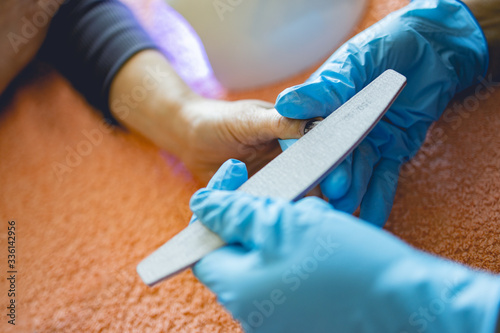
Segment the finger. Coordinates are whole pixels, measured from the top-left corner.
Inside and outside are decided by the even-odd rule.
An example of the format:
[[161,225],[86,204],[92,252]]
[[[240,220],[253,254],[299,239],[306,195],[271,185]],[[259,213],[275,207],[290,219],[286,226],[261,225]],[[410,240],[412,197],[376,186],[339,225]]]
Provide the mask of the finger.
[[206,226],[221,237],[227,244],[242,244],[245,248],[249,249],[261,247],[265,244],[272,246],[277,243],[276,238],[279,238],[281,234],[280,220],[285,208],[289,211],[293,211],[293,207],[291,203],[284,200],[276,200],[268,198],[260,198],[238,191],[233,192],[208,190],[204,189],[195,193],[191,199],[190,206],[193,213],[197,215],[200,221]]
[[[248,178],[247,170],[245,164],[239,161],[234,159],[230,159],[223,164],[209,182],[206,189],[229,190],[235,190],[245,182]],[[190,224],[197,220],[197,217],[194,213],[189,223]]]
[[[320,122],[324,119],[320,117],[318,117],[307,120],[304,124],[305,125],[302,130],[304,135],[313,128]],[[297,141],[297,139],[284,139],[286,140],[281,139],[279,142],[282,151],[284,151],[287,149]]]
[[247,105],[231,125],[231,130],[241,141],[247,145],[257,145],[269,142],[278,139],[294,139],[302,137],[308,121],[286,118],[280,115],[274,108],[268,109],[253,105]]
[[373,144],[369,138],[362,142],[353,154],[352,167],[352,178],[350,187],[346,194],[339,199],[331,201],[332,205],[337,209],[341,210],[348,213],[353,213],[359,205],[365,193],[372,175],[374,166],[377,164],[380,158],[380,154],[377,147]]
[[262,128],[269,128],[273,134],[274,138],[281,139],[298,139],[303,136],[307,125],[309,123],[309,119],[307,120],[300,120],[288,118],[281,115],[274,108],[265,112],[259,113]]
[[361,207],[360,218],[378,226],[383,227],[390,214],[396,192],[400,167],[400,163],[389,159],[382,159],[375,169],[366,193],[361,203]]
[[[242,274],[246,274],[242,267],[252,267],[252,263],[245,262],[253,258],[245,255],[249,252],[242,247],[237,245],[223,247],[212,252],[200,260],[193,268],[193,272],[195,276],[211,290],[219,296],[219,298],[224,297],[223,290],[238,290],[238,288],[231,288],[231,283],[241,283]],[[220,299],[218,300],[225,304],[224,300]]]
[[320,185],[323,195],[330,200],[337,200],[346,195],[349,189],[351,184],[352,168],[352,154],[349,154],[347,158],[335,169],[324,179]]
[[267,270],[262,270],[262,253],[259,251],[249,251],[238,245],[232,245],[223,247],[211,253],[200,260],[193,268],[194,275],[213,292],[217,295],[218,301],[231,311],[238,320],[238,314],[245,313],[245,311],[238,310],[248,304],[257,297],[266,296],[266,295],[255,294],[269,289],[261,287],[267,285],[281,281],[281,274],[274,274]]
[[276,110],[282,115],[286,117],[300,119],[305,119],[317,117],[326,117],[344,103],[356,93],[356,87],[344,76],[332,72],[327,75],[321,75],[306,83],[284,90],[278,97],[275,106]]
[[287,140],[279,140],[280,148],[281,146],[282,151],[284,151],[294,144],[297,140],[298,139],[289,139]]
[[247,170],[246,166],[243,162],[233,159],[229,159],[222,165],[209,182],[206,188],[208,189],[225,190],[235,190],[245,182],[248,178]]

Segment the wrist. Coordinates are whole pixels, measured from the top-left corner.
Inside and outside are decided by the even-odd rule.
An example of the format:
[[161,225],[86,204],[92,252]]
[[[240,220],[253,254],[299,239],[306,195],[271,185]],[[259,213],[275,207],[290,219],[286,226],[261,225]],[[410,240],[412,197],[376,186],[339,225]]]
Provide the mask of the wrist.
[[117,74],[112,83],[110,91],[110,108],[114,117],[127,128],[140,134],[160,147],[180,157],[185,150],[186,136],[185,129],[189,123],[184,111],[186,103],[200,98],[187,86],[171,67],[164,56],[156,50],[146,50],[137,54],[129,60]]
[[202,98],[195,94],[187,92],[183,95],[174,96],[170,95],[162,89],[158,89],[142,108],[138,110],[134,124],[144,124],[141,129],[140,133],[161,148],[173,154],[183,160],[184,155],[190,151],[189,143],[191,123],[190,116],[186,111],[188,104]]

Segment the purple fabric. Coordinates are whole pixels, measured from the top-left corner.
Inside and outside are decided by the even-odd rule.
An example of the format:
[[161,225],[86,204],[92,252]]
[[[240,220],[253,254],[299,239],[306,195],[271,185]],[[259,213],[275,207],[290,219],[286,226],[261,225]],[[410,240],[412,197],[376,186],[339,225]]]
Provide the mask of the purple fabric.
[[224,89],[215,77],[207,56],[201,41],[197,34],[187,21],[177,12],[162,0],[152,0],[147,4],[136,1],[128,1],[127,4],[134,12],[140,22],[159,47],[166,55],[174,68],[177,72],[192,89],[201,95],[210,98],[221,98],[225,93]]

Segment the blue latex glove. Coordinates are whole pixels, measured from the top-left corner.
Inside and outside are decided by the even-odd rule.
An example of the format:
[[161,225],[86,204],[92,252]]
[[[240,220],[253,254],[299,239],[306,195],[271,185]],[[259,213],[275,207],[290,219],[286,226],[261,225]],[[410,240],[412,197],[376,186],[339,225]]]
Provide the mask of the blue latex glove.
[[[240,192],[202,189],[191,198],[191,208],[203,224],[221,236],[229,245],[212,252],[195,265],[194,274],[217,295],[219,302],[229,310],[247,332],[315,332],[356,332],[401,333],[405,332],[452,333],[493,333],[500,302],[500,278],[485,273],[473,271],[454,263],[417,251],[388,233],[342,212],[336,211],[324,201],[310,197],[294,203],[267,198],[259,198]],[[248,178],[244,164],[233,160],[225,163],[214,177],[211,185],[228,190],[236,189]]]
[[[354,152],[322,183],[321,188],[335,208],[351,213],[361,204],[360,218],[382,226],[388,218],[395,195],[400,166],[416,153],[425,138],[427,130],[432,122],[438,119],[454,95],[474,83],[487,69],[488,55],[486,42],[478,23],[462,2],[448,0],[416,1],[392,14],[353,38],[337,50],[318,71],[313,74],[306,83],[286,90],[279,95],[275,107],[283,116],[302,119],[327,116],[387,69],[394,69],[407,77],[408,84],[384,118]],[[282,148],[286,149],[293,141],[282,141]]]

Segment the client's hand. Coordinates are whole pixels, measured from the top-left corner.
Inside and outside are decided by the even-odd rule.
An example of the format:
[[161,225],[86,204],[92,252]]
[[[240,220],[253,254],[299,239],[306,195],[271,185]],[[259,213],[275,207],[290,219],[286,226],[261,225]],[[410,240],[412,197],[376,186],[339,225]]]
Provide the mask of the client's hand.
[[[230,158],[238,158],[246,163],[250,173],[254,173],[281,152],[276,138],[285,139],[299,138],[303,132],[307,120],[291,120],[280,115],[270,103],[254,100],[248,100],[232,102],[207,99],[196,95],[182,80],[170,66],[162,54],[153,50],[147,50],[139,53],[128,61],[116,76],[111,87],[110,98],[110,106],[114,116],[125,125],[181,159],[197,179],[207,182],[224,162]],[[148,93],[138,101],[129,97],[139,89]]]

